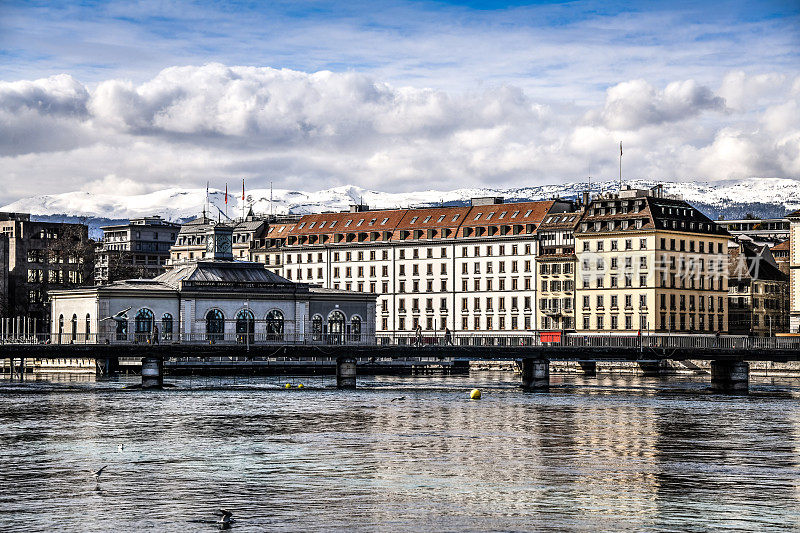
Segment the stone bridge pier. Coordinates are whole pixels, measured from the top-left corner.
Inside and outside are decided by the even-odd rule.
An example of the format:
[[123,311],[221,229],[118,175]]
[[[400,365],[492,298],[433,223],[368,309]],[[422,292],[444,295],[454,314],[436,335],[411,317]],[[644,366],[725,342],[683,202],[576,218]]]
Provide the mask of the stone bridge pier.
[[711,371],[711,389],[716,392],[733,393],[747,393],[749,385],[749,363],[744,361],[726,361],[712,360],[710,365]]
[[357,362],[355,357],[343,356],[336,359],[336,373],[337,389],[355,389],[356,387]]
[[549,360],[545,359],[523,358],[521,362],[521,370],[522,386],[523,390],[533,391],[542,390],[547,390],[550,384],[549,380],[550,374]]

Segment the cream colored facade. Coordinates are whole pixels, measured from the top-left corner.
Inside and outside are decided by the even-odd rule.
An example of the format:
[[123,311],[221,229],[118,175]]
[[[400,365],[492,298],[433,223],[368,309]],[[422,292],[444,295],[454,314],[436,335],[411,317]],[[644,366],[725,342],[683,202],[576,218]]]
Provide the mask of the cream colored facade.
[[789,273],[790,277],[789,284],[789,324],[791,333],[800,333],[800,212],[795,212],[787,216],[791,222],[790,231]]
[[578,331],[693,332],[704,333],[723,332],[727,331],[727,250],[729,234],[685,202],[642,191],[623,191],[623,195],[610,195],[592,200],[576,232],[578,327]]
[[[614,234],[576,235],[576,244],[578,248],[577,299],[580,331],[725,332],[727,328],[727,237],[705,236],[674,232],[631,232]],[[703,252],[690,252],[670,249],[670,242],[678,244],[682,241],[687,249],[699,250],[703,242]]]

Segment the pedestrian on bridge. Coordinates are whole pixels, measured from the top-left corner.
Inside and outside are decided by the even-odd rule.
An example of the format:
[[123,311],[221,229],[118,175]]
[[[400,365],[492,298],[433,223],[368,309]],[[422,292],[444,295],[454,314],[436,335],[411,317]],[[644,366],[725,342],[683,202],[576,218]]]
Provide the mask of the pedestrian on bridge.
[[450,330],[446,326],[445,331],[445,346],[449,345],[453,346],[452,338],[452,334]]
[[416,343],[418,347],[422,347],[422,329],[420,324],[418,324],[415,331],[416,333]]
[[159,331],[158,326],[154,324],[153,328],[152,339],[152,344],[159,344]]

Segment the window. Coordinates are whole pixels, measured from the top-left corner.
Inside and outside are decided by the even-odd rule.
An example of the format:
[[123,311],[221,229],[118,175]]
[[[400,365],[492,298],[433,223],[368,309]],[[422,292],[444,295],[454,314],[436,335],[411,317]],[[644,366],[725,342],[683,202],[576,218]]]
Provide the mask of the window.
[[221,310],[213,309],[206,314],[206,340],[213,343],[224,339],[224,316]]
[[173,316],[169,313],[165,313],[162,317],[162,328],[161,335],[163,339],[169,341],[173,339],[173,328],[174,330],[173,321]]
[[255,334],[255,322],[253,313],[248,309],[241,309],[236,316],[236,342],[242,344],[248,344],[253,343]]

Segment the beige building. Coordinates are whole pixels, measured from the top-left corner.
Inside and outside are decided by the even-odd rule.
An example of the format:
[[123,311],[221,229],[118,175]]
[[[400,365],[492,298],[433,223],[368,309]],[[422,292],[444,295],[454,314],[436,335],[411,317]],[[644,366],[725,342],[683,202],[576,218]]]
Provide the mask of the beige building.
[[800,333],[800,211],[796,211],[786,216],[790,220],[789,271],[789,318],[790,322],[789,329],[791,333]]
[[651,191],[628,190],[595,198],[587,207],[575,234],[577,261],[577,303],[580,317],[577,330],[586,332],[603,331],[703,332],[710,333],[727,331],[727,248],[730,234],[683,200],[664,196],[659,188]]

